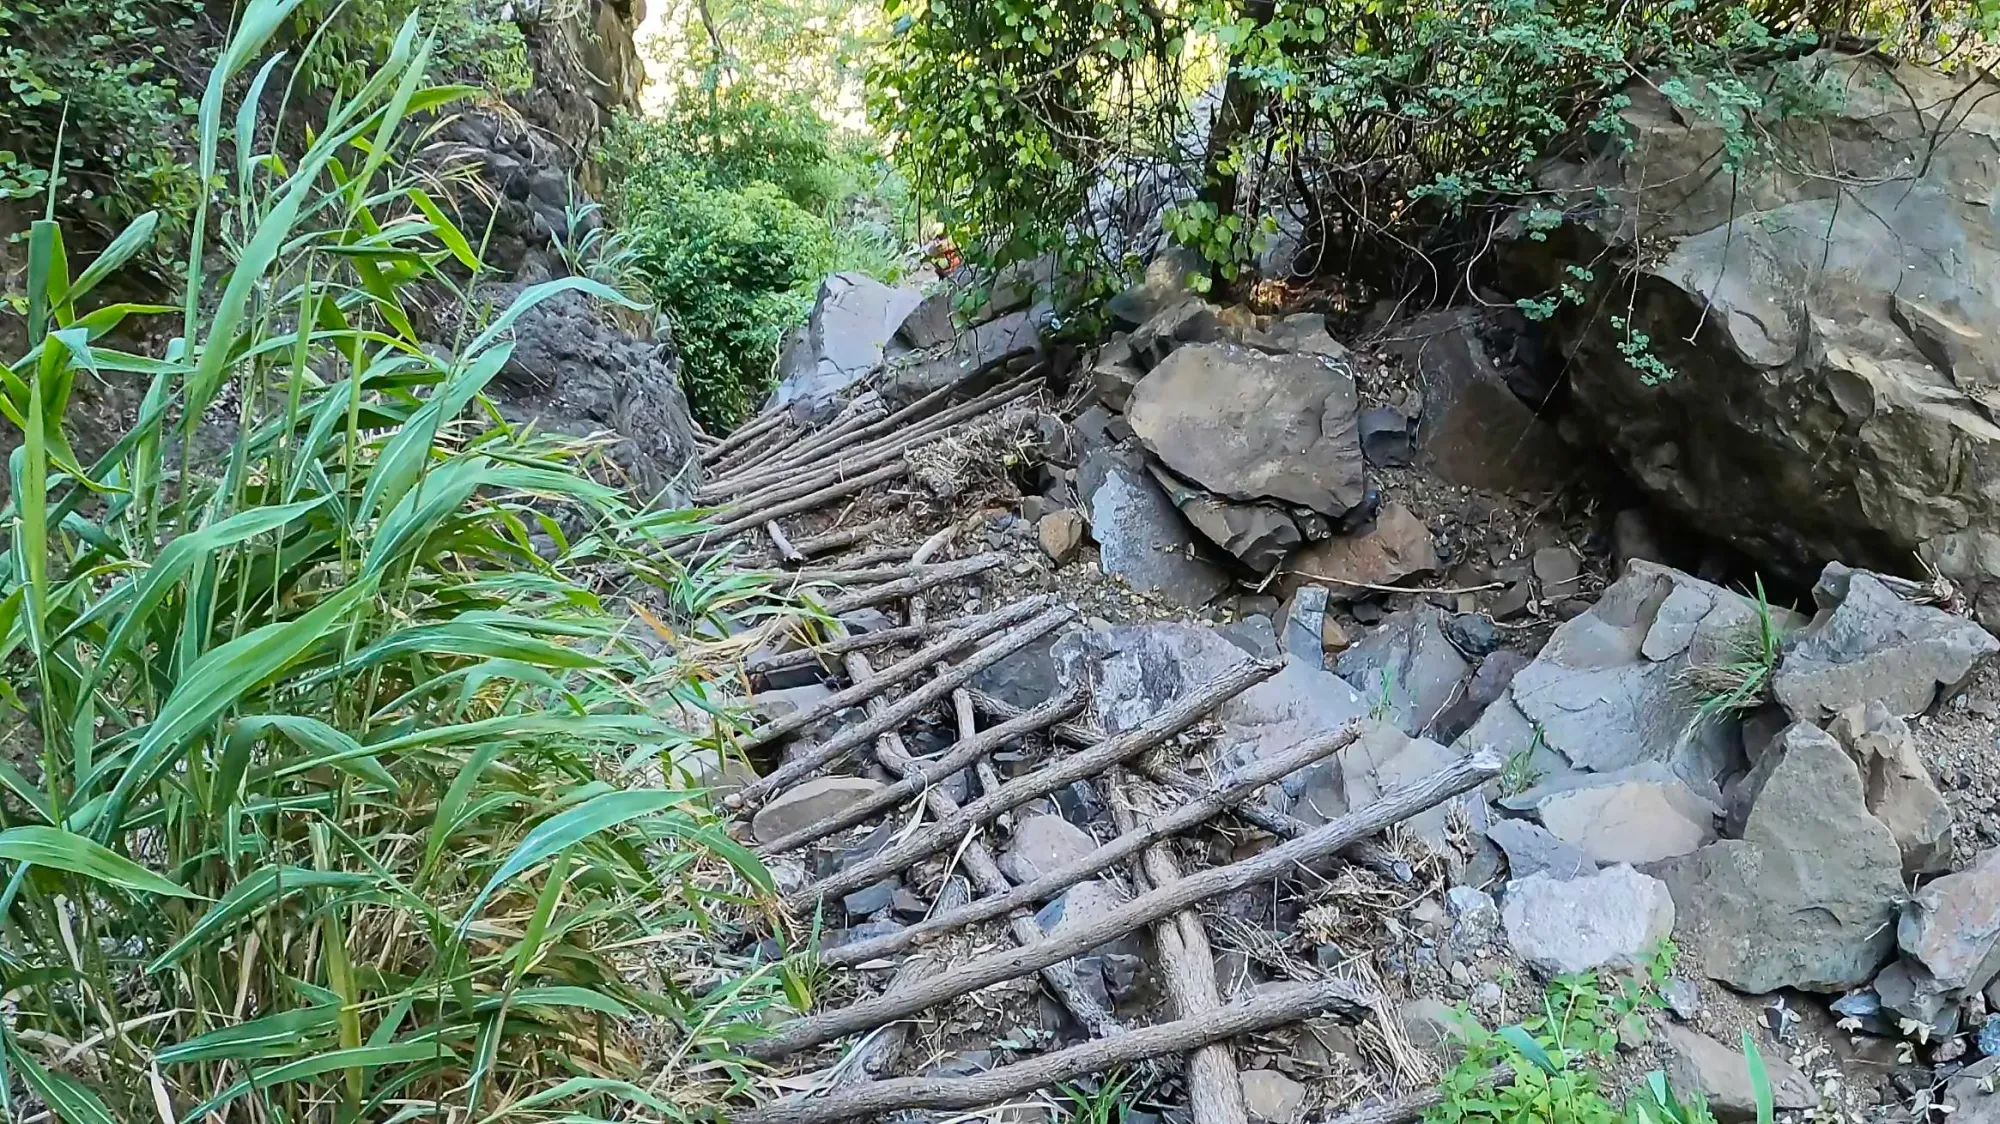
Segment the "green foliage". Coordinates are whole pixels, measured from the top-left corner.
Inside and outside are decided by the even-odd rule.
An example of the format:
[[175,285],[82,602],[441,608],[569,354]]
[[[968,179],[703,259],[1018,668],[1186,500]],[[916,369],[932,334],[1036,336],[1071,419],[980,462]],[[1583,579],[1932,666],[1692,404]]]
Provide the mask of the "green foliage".
[[302,42],[318,34],[322,42],[301,68],[309,89],[346,90],[357,88],[380,60],[400,26],[412,15],[421,17],[437,39],[430,72],[436,77],[480,85],[501,94],[528,90],[534,77],[521,27],[507,15],[504,0],[303,0],[290,19],[294,37]]
[[[229,202],[194,214],[184,309],[94,302],[92,292],[158,235],[157,215],[145,215],[84,270],[72,271],[57,223],[36,222],[29,238],[27,350],[0,376],[0,413],[21,435],[10,465],[9,549],[0,563],[0,697],[15,730],[0,764],[0,971],[8,979],[8,1017],[0,1030],[0,1116],[25,1120],[48,1108],[64,1121],[237,1118],[302,1122],[431,1118],[680,1120],[749,1078],[731,1050],[785,994],[775,969],[715,972],[705,940],[723,904],[752,905],[771,889],[760,863],[725,835],[685,773],[688,752],[720,750],[681,728],[680,714],[714,710],[696,645],[641,645],[582,574],[614,563],[660,585],[676,631],[727,606],[754,610],[758,589],[656,569],[662,538],[689,530],[685,513],[635,513],[587,474],[595,446],[505,425],[480,392],[511,354],[510,325],[532,305],[567,291],[619,299],[584,277],[534,285],[490,318],[452,276],[482,271],[465,238],[401,168],[401,122],[458,96],[423,84],[434,42],[410,19],[364,87],[331,108],[291,160],[222,159],[224,98],[282,24],[282,0],[250,0],[204,100],[197,173],[229,184]],[[139,417],[108,451],[86,463],[71,443],[70,392],[80,374],[146,386]],[[456,298],[470,326],[456,349],[437,349],[415,334],[406,306],[418,284]],[[184,331],[156,356],[114,350],[103,337],[128,318],[175,311]],[[657,1028],[646,1065],[628,1027],[641,1014]],[[204,288],[209,253],[224,269]]]
[[1690,726],[1698,725],[1715,718],[1761,706],[1767,700],[1775,670],[1782,653],[1783,634],[1767,598],[1759,575],[1755,579],[1753,609],[1754,621],[1740,634],[1732,638],[1724,659],[1692,664],[1680,673],[1680,684],[1694,695],[1698,705]]
[[1622,1111],[1607,1097],[1597,1068],[1613,1058],[1622,1028],[1637,1027],[1646,1012],[1664,1007],[1658,989],[1671,971],[1677,949],[1667,941],[1648,958],[1643,977],[1621,976],[1609,988],[1598,972],[1560,976],[1550,982],[1538,1012],[1518,1023],[1487,1031],[1461,1011],[1466,1053],[1440,1082],[1444,1102],[1424,1114],[1425,1124],[1682,1124],[1714,1124],[1698,1097],[1685,1106],[1674,1100],[1661,1073],[1648,1080],[1652,1095],[1634,1097]]

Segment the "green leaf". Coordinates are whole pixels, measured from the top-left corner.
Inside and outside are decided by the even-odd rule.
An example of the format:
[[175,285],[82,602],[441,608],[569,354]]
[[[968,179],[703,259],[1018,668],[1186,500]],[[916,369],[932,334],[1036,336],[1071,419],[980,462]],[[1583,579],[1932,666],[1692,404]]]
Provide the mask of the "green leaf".
[[1773,1124],[1775,1115],[1774,1094],[1765,1064],[1750,1030],[1746,1027],[1742,1032],[1743,1049],[1756,1110],[1757,1124]]
[[1560,1072],[1560,1068],[1539,1042],[1521,1025],[1510,1025],[1496,1030],[1497,1036],[1534,1065],[1550,1075]]
[[28,1089],[46,1104],[63,1124],[118,1124],[106,1105],[93,1093],[65,1074],[46,1070],[24,1051],[15,1046],[10,1035],[7,1039],[8,1053],[19,1067]]
[[393,1045],[363,1046],[321,1052],[238,1080],[212,1099],[193,1110],[187,1118],[200,1119],[255,1088],[269,1088],[335,1071],[350,1069],[361,1070],[439,1060],[457,1061],[459,1055],[439,1042],[408,1042]]
[[0,859],[61,870],[86,877],[133,892],[202,900],[202,896],[172,882],[84,836],[54,826],[30,825],[0,831]]
[[493,894],[506,883],[550,856],[584,839],[642,817],[653,815],[688,801],[692,794],[686,791],[639,789],[605,793],[547,819],[530,832],[480,891],[457,926],[461,937]]
[[166,1046],[154,1055],[160,1065],[185,1064],[226,1059],[253,1059],[293,1052],[314,1036],[334,1026],[339,1010],[338,1003],[321,1003],[278,1012]]
[[263,867],[239,882],[212,906],[181,939],[146,966],[147,973],[157,972],[170,965],[207,940],[235,927],[264,906],[309,889],[328,887],[351,889],[374,885],[373,877],[356,873],[295,867]]
[[[148,211],[132,221],[76,279],[67,296],[72,302],[85,295],[113,272],[150,244],[160,218],[159,211]],[[158,310],[166,310],[163,305]]]

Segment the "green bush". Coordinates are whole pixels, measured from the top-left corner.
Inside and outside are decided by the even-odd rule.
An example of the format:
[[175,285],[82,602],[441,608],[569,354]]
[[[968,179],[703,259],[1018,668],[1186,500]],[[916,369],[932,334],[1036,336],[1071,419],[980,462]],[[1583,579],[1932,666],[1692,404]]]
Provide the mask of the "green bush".
[[[715,709],[690,622],[758,591],[650,563],[685,513],[639,514],[587,474],[594,445],[506,425],[481,391],[510,358],[510,326],[534,303],[572,290],[617,299],[582,277],[530,287],[488,320],[458,275],[482,271],[468,240],[402,170],[402,116],[450,104],[418,81],[433,49],[410,19],[365,87],[331,107],[291,160],[239,167],[222,152],[225,95],[273,32],[278,3],[248,0],[233,64],[209,77],[199,171],[233,190],[192,222],[181,335],[154,355],[118,351],[104,334],[158,307],[99,302],[98,287],[155,236],[158,216],[144,216],[85,269],[72,271],[55,221],[31,228],[26,351],[0,381],[0,412],[21,434],[10,467],[9,550],[0,564],[0,697],[11,731],[0,764],[0,958],[9,1006],[0,1026],[0,1118],[94,1122],[214,1118],[284,1121],[679,1119],[750,1079],[729,1048],[784,991],[773,971],[729,980],[708,941],[719,903],[754,904],[770,887],[761,865],[722,832],[700,791],[685,787],[689,751],[720,752],[709,722],[690,732],[683,714]],[[70,389],[81,375],[148,387],[134,426],[93,462],[71,447]],[[634,639],[631,620],[585,574],[629,572],[661,584],[672,649]],[[467,330],[452,349],[416,335],[405,307],[417,288],[460,304]]]

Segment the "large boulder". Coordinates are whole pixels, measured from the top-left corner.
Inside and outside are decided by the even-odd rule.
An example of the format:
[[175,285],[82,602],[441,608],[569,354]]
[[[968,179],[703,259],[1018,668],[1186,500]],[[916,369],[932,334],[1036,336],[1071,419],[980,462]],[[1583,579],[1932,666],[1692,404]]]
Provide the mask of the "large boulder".
[[2000,973],[2000,849],[1986,851],[1967,869],[1936,879],[1919,889],[1905,908],[1896,930],[1897,941],[1905,956],[1918,965],[1936,991],[1958,998],[1980,991]]
[[[1757,1119],[1757,1094],[1750,1075],[1747,1056],[1737,1050],[1695,1030],[1669,1023],[1662,1026],[1667,1054],[1669,1085],[1680,1095],[1700,1094],[1717,1120],[1727,1124],[1739,1124]],[[1780,1057],[1760,1054],[1775,1109],[1788,1111],[1803,1110],[1819,1104],[1815,1089],[1800,1071]]]
[[1902,597],[1879,576],[1830,563],[1813,592],[1820,609],[1811,624],[1790,639],[1773,679],[1773,693],[1795,719],[1820,723],[1854,704],[1882,703],[1892,714],[1913,715],[1929,709],[1942,687],[1953,691],[1969,677],[1977,664],[2000,648],[2000,641],[1973,622],[1930,605],[1915,604]]
[[1296,505],[1335,518],[1361,503],[1365,492],[1364,468],[1355,421],[1358,400],[1353,374],[1344,364],[1318,356],[1262,353],[1240,345],[1211,343],[1179,346],[1134,387],[1126,418],[1146,448],[1177,474],[1207,490],[1238,502],[1272,502]]
[[822,282],[807,324],[795,335],[781,362],[783,376],[767,405],[789,407],[804,420],[816,423],[830,418],[848,389],[883,366],[885,350],[903,323],[924,300],[922,293],[888,286],[861,273],[848,272],[829,275]]
[[1545,977],[1600,969],[1638,968],[1672,934],[1676,905],[1663,883],[1622,864],[1596,873],[1563,880],[1541,872],[1509,883],[1503,915],[1506,936],[1516,955]]
[[1482,337],[1494,316],[1469,307],[1432,313],[1386,327],[1376,343],[1416,374],[1423,405],[1416,436],[1419,461],[1449,483],[1481,489],[1525,491],[1549,489],[1570,475],[1573,458],[1551,425],[1515,393]]
[[1890,956],[1896,939],[1895,922],[1903,893],[1901,854],[1888,828],[1867,811],[1857,768],[1837,740],[1803,722],[1787,728],[1767,752],[1775,756],[1745,822],[1742,838],[1717,841],[1674,863],[1667,877],[1689,929],[1683,942],[1707,975],[1739,991],[1760,994],[1786,986],[1825,993],[1864,984]]
[[1102,572],[1119,577],[1136,590],[1155,592],[1184,607],[1200,608],[1229,586],[1228,575],[1197,552],[1194,537],[1176,507],[1143,465],[1143,457],[1115,448],[1092,451],[1078,468],[1078,487],[1092,535],[1098,545]]
[[[1554,290],[1571,262],[1596,264],[1603,299],[1559,318],[1575,404],[1636,481],[1662,505],[1801,579],[1828,557],[1886,568],[1911,567],[1913,554],[1974,591],[1984,621],[2000,610],[2000,345],[1991,313],[2000,297],[2000,226],[1992,222],[1993,140],[2000,131],[2000,84],[1868,56],[1827,53],[1774,63],[1791,71],[1782,84],[1832,94],[1838,109],[1749,123],[1787,156],[1741,174],[1724,165],[1733,149],[1716,117],[1673,106],[1653,76],[1630,84],[1623,116],[1631,144],[1598,147],[1589,164],[1550,168],[1544,180],[1578,223],[1542,240],[1516,240],[1511,275],[1540,291]],[[1630,270],[1602,266],[1607,253],[1630,262]],[[1638,365],[1623,350],[1643,338]]]

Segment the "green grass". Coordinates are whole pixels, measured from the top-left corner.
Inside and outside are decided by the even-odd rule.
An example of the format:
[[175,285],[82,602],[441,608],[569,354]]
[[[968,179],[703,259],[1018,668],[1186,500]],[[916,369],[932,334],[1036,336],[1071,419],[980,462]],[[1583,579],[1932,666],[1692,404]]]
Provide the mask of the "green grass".
[[[366,86],[281,148],[257,109],[270,66],[257,63],[298,0],[249,0],[200,106],[200,173],[230,188],[194,220],[183,307],[90,304],[96,285],[147,247],[158,219],[147,214],[87,268],[72,270],[55,222],[36,222],[29,237],[28,350],[0,375],[0,412],[22,435],[9,467],[8,551],[0,561],[0,692],[16,734],[0,755],[0,962],[10,1013],[0,1031],[0,1115],[19,1121],[51,1108],[65,1124],[151,1119],[305,1121],[686,1119],[753,1078],[727,1047],[786,993],[782,970],[731,963],[706,936],[766,899],[770,881],[757,860],[723,834],[689,770],[726,737],[700,644],[683,638],[700,619],[761,611],[756,584],[657,568],[658,542],[688,528],[686,514],[637,512],[589,474],[601,444],[507,426],[481,392],[510,356],[509,326],[533,304],[570,290],[620,302],[603,284],[574,276],[529,288],[507,309],[484,308],[469,295],[483,270],[475,247],[403,169],[411,116],[445,108],[466,90],[424,83],[433,44],[412,18]],[[139,419],[106,453],[86,463],[69,441],[71,391],[79,377],[144,385]],[[409,306],[419,290],[460,304],[466,329],[437,349],[416,335]],[[179,319],[183,334],[158,356],[114,350],[106,334],[140,316]],[[662,644],[583,574],[628,571],[672,641]]]
[[1690,725],[1697,726],[1723,716],[1759,707],[1768,699],[1772,680],[1782,652],[1783,639],[1759,576],[1755,579],[1753,607],[1755,624],[1734,640],[1728,655],[1722,660],[1691,665],[1678,674],[1682,684],[1696,698],[1696,713]]

